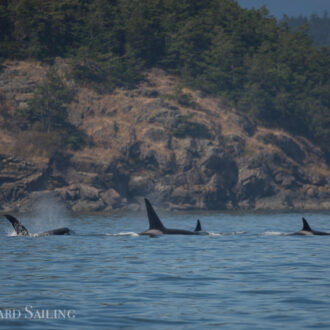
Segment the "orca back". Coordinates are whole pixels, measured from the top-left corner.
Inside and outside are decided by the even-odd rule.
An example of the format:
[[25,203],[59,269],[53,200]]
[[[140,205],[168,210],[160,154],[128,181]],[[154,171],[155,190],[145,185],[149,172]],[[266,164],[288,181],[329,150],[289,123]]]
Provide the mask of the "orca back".
[[52,230],[51,230],[41,233],[35,235],[35,236],[40,237],[54,235],[71,235],[72,231],[68,228],[66,227],[62,227],[64,228],[60,228]]
[[71,234],[71,230],[69,228],[65,227],[61,228],[60,228],[52,230],[49,232],[53,235],[69,235]]

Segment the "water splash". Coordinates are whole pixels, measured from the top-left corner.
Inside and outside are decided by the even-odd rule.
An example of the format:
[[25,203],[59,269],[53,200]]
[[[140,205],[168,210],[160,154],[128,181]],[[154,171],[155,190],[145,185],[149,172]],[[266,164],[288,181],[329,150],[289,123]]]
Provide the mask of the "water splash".
[[32,213],[30,217],[30,223],[31,225],[29,231],[34,232],[40,232],[60,227],[64,227],[69,223],[68,218],[67,211],[64,205],[59,200],[59,199],[53,196],[46,196],[38,199],[34,204]]
[[17,236],[16,232],[14,231],[16,230],[9,230],[7,231],[6,229],[6,236],[13,237],[13,236]]

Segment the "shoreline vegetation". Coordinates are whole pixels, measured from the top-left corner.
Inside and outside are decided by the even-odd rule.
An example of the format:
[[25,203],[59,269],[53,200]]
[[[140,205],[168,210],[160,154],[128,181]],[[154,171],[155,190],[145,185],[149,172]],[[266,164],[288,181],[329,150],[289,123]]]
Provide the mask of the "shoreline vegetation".
[[330,209],[330,151],[328,142],[330,137],[330,51],[326,46],[315,47],[304,29],[292,30],[289,22],[278,22],[263,8],[256,10],[243,9],[235,2],[227,0],[189,1],[177,2],[168,0],[147,2],[121,0],[113,2],[104,0],[79,2],[72,0],[51,1],[18,0],[2,2],[0,6],[0,110],[0,161],[1,209],[6,210],[28,210],[34,200],[49,195],[58,197],[73,211],[105,212],[125,208],[137,210],[145,196],[164,208],[183,210],[326,210]]

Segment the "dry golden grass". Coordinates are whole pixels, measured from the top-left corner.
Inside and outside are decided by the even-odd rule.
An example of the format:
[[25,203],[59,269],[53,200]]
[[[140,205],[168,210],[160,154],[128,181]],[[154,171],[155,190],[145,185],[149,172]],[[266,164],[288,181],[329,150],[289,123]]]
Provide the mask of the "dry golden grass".
[[56,151],[61,150],[62,146],[62,136],[59,134],[52,134],[40,132],[19,131],[13,134],[5,130],[0,130],[0,154],[11,156],[24,160],[40,164],[48,163],[49,159]]
[[[165,153],[169,152],[166,141],[155,141],[145,136],[147,130],[151,127],[165,129],[165,124],[159,122],[150,124],[144,119],[145,106],[153,100],[140,91],[157,91],[157,97],[174,106],[178,109],[178,115],[192,115],[192,121],[204,124],[213,135],[233,136],[234,135],[242,137],[246,141],[245,157],[265,152],[283,152],[273,144],[266,144],[258,140],[256,136],[271,133],[275,135],[284,135],[291,136],[280,130],[258,127],[254,136],[249,137],[240,125],[240,116],[236,110],[231,108],[221,99],[217,97],[201,97],[200,93],[180,86],[178,77],[170,75],[159,69],[155,69],[146,73],[147,81],[142,83],[134,90],[117,89],[113,92],[108,94],[100,94],[94,90],[83,88],[76,88],[76,97],[69,107],[69,117],[72,122],[85,132],[94,145],[89,145],[81,150],[71,152],[78,157],[88,157],[108,162],[122,154],[120,149],[136,141],[142,142],[142,150],[152,149],[160,153]],[[0,153],[16,156],[25,159],[47,159],[58,148],[63,148],[58,136],[50,136],[44,133],[20,132],[15,135],[4,129],[0,129]],[[35,62],[24,61],[5,62],[7,72],[15,79],[23,81],[28,79],[30,83],[37,85],[44,77],[49,67]],[[329,168],[318,155],[319,149],[306,140],[293,138],[302,150],[306,151],[306,145],[317,152],[309,155],[305,165],[308,171],[314,171],[329,176],[330,172]],[[182,155],[181,150],[190,139],[177,139],[173,137],[174,152],[179,160]],[[183,106],[178,103],[177,99],[178,93],[185,94],[195,103],[196,107]],[[16,93],[14,99],[18,101],[29,97],[28,93],[22,89],[21,94]],[[0,116],[0,123],[4,124],[4,120]]]

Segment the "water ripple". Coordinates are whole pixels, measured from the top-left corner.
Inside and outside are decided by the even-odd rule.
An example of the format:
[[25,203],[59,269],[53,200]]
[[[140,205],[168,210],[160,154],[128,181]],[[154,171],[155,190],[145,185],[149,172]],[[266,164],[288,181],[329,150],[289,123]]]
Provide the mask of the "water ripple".
[[[187,236],[165,235],[158,239],[137,236],[146,228],[146,219],[126,216],[120,218],[83,216],[67,220],[77,235],[62,237],[12,237],[6,229],[0,233],[2,242],[1,251],[0,283],[2,292],[0,299],[0,328],[49,329],[90,329],[94,328],[153,329],[200,329],[209,328],[248,329],[277,329],[283,326],[287,329],[308,328],[330,328],[330,276],[329,244],[327,238],[292,237],[287,235],[300,229],[299,214],[249,215],[211,214],[202,218],[203,227],[211,233],[207,236]],[[35,311],[74,311],[74,317],[58,319],[30,319],[25,311],[27,306]],[[187,228],[188,224],[180,218],[173,217],[166,220],[173,228]],[[320,230],[330,226],[319,214],[308,215],[317,219]],[[19,319],[3,317],[6,310],[22,312]]]

